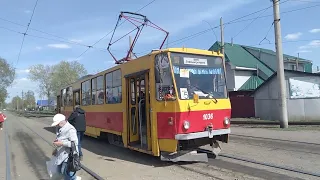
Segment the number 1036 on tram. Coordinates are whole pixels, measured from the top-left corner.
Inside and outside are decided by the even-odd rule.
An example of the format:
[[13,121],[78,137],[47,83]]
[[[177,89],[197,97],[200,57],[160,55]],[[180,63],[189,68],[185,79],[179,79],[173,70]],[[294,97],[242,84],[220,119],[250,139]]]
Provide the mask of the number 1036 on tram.
[[96,138],[108,139],[109,143],[156,156],[165,161],[207,161],[207,155],[195,151],[200,147],[208,145],[214,153],[220,152],[220,146],[218,142],[228,143],[230,131],[230,125],[231,107],[227,92],[225,74],[225,68],[222,56],[219,52],[187,48],[170,48],[163,50],[157,50],[138,58],[116,66],[94,75],[88,75],[61,89],[61,94],[57,97],[58,111],[68,117],[73,110],[74,105],[80,105],[86,112],[87,129],[85,134]]

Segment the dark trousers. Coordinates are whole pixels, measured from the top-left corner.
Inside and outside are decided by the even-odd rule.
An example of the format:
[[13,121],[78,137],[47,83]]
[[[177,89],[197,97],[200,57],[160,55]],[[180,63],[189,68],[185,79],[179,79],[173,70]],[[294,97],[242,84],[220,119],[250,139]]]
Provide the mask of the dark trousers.
[[0,122],[0,128],[3,128],[3,122]]
[[83,131],[79,131],[77,132],[78,140],[78,144],[79,156],[83,156],[81,148],[82,140],[83,140],[84,132]]

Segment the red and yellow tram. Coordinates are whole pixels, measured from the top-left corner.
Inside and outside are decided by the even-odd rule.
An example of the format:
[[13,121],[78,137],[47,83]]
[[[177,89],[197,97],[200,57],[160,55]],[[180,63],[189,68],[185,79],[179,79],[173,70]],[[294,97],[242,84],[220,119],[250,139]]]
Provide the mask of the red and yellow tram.
[[225,68],[221,53],[212,51],[187,48],[170,48],[163,50],[156,50],[144,56],[116,66],[94,75],[87,76],[61,89],[61,94],[57,97],[58,105],[58,111],[67,116],[71,113],[75,105],[80,105],[86,112],[87,130],[85,134],[96,138],[101,137],[107,138],[109,142],[127,148],[156,156],[160,156],[162,160],[177,161],[207,161],[207,155],[193,152],[201,146],[210,145],[214,148],[219,148],[218,141],[227,143],[230,131],[231,105],[226,90]]

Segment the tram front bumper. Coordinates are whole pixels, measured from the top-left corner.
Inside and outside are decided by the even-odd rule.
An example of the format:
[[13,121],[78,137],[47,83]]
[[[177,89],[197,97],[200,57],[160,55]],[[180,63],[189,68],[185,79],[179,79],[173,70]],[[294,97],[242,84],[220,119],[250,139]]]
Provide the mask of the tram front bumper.
[[213,138],[213,136],[228,134],[230,134],[231,131],[229,127],[228,129],[223,129],[208,131],[198,132],[194,133],[182,134],[176,134],[175,137],[176,140],[188,140],[202,138],[208,137],[209,138]]
[[162,161],[179,162],[208,162],[208,158],[207,153],[199,153],[196,151],[177,151],[179,152],[169,153],[165,152],[161,152],[161,159]]

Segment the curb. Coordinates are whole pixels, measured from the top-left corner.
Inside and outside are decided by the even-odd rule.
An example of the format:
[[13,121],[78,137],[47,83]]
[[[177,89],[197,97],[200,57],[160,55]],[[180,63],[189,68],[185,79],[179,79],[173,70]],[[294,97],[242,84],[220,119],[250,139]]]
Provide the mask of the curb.
[[[232,119],[230,123],[232,126],[232,124],[236,125],[240,124],[247,125],[278,125],[281,123],[277,121],[239,121],[235,120],[233,122]],[[292,122],[288,122],[289,125],[320,125],[320,121],[294,121]]]

